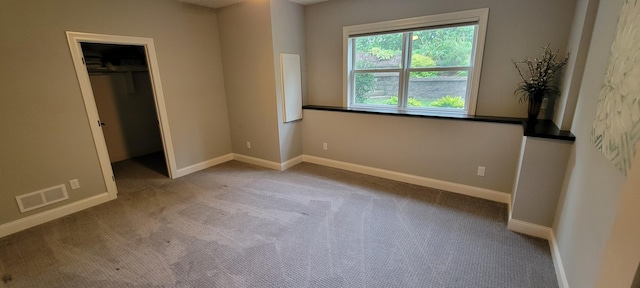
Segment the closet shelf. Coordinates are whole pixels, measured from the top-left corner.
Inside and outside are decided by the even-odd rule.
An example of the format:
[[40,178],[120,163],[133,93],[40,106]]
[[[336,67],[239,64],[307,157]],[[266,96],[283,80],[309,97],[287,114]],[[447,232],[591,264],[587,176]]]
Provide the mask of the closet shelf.
[[90,74],[114,73],[136,72],[147,72],[148,68],[145,66],[117,66],[113,68],[103,67],[92,67],[88,66],[87,69]]

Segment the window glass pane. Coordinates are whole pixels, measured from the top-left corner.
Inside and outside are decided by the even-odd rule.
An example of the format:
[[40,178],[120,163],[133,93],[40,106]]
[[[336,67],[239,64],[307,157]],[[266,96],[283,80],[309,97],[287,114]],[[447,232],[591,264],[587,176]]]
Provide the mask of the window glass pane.
[[464,109],[467,92],[467,88],[468,76],[460,76],[460,74],[465,74],[469,71],[462,70],[458,71],[446,71],[410,72],[408,95],[409,96],[408,103],[408,107],[440,108],[447,108]]
[[355,38],[355,62],[355,69],[400,69],[402,53],[402,33],[394,33],[392,34],[388,34],[368,36],[359,37]]
[[355,103],[358,104],[377,105],[389,107],[396,107],[398,102],[399,74],[392,72],[388,73],[384,73],[355,73],[355,87],[354,85],[355,97]]
[[466,67],[471,66],[471,57],[473,45],[475,29],[475,25],[452,27],[416,31],[412,33],[412,49],[411,68],[438,67]]

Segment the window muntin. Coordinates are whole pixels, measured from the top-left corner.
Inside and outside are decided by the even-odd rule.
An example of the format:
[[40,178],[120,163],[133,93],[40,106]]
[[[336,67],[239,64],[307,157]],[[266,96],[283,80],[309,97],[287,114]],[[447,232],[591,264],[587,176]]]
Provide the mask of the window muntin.
[[473,10],[344,27],[345,47],[345,105],[350,107],[395,110],[404,111],[408,110],[426,114],[453,113],[474,115],[479,81],[479,75],[488,15],[488,9]]

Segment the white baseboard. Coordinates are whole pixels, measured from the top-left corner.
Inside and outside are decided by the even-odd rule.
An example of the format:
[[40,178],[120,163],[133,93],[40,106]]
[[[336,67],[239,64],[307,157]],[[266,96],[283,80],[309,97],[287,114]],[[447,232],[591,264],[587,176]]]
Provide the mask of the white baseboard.
[[536,237],[546,239],[549,243],[554,266],[559,288],[570,288],[567,280],[558,245],[552,229],[548,227],[526,222],[510,218],[508,222],[508,229],[512,231]]
[[110,198],[109,194],[106,192],[104,193],[87,198],[59,207],[32,215],[7,223],[0,225],[0,238],[53,220],[60,218],[103,203],[108,202]]
[[554,264],[556,275],[557,275],[559,288],[569,288],[569,286],[564,267],[561,257],[559,249],[555,235],[552,230],[550,233],[550,238],[548,239]]
[[198,163],[178,170],[175,178],[179,178],[198,171],[224,163],[229,161],[234,160],[259,166],[275,170],[282,171],[286,170],[298,164],[303,162],[303,156],[299,156],[282,163],[279,163],[253,157],[240,154],[231,153],[213,159]]
[[259,166],[275,170],[281,171],[281,163],[274,162],[262,159],[244,155],[240,154],[233,154],[233,159],[242,162]]
[[298,156],[291,159],[282,163],[279,163],[262,159],[244,155],[240,154],[233,154],[233,159],[238,161],[255,165],[275,170],[279,171],[283,171],[303,162],[303,156]]
[[290,168],[303,162],[303,156],[301,155],[291,159],[280,164],[280,170],[283,171],[284,171]]
[[178,169],[176,174],[173,179],[185,176],[192,173],[202,170],[233,160],[234,158],[233,154],[230,153],[219,157],[201,162],[184,168]]
[[544,239],[550,239],[552,230],[548,227],[519,220],[510,218],[508,221],[507,228],[512,231],[532,236]]
[[284,171],[302,162],[306,162],[345,170],[379,177],[408,183],[447,191],[497,202],[510,204],[511,195],[503,192],[461,184],[434,179],[408,174],[360,165],[334,160],[306,155],[299,156],[282,163],[279,163],[240,154],[233,154],[233,159],[239,161],[275,170]]
[[510,203],[511,195],[503,192],[461,184],[440,180],[392,171],[355,164],[329,159],[312,156],[304,155],[302,161],[316,164],[350,171],[398,181],[423,186],[447,191],[474,197],[502,203]]

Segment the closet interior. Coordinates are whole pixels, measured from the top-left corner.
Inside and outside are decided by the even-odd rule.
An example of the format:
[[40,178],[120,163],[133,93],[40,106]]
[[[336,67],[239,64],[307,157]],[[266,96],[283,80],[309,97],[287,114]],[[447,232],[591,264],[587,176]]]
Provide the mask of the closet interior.
[[104,123],[102,127],[110,159],[113,163],[148,155],[154,155],[155,158],[162,157],[161,163],[166,166],[164,159],[163,146],[156,108],[156,104],[146,57],[145,48],[141,46],[89,43],[81,43],[82,49],[100,119]]

